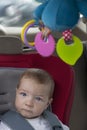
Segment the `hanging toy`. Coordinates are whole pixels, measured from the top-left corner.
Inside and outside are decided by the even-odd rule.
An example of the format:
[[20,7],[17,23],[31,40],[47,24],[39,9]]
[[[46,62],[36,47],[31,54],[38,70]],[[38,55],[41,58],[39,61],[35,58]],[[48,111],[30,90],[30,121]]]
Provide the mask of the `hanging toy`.
[[59,39],[59,40],[56,45],[56,51],[59,57],[65,62],[71,65],[74,65],[82,54],[83,50],[83,45],[80,39],[77,37],[73,35],[72,34],[72,30],[67,30],[63,32],[63,37]]
[[35,40],[34,42],[28,42],[27,37],[26,39],[27,32],[30,28],[36,26],[35,21],[36,20],[31,20],[25,24],[24,25],[21,32],[21,38],[23,42],[23,44],[24,42],[26,46],[33,49],[36,49],[39,54],[45,57],[47,57],[51,55],[52,55],[55,50],[55,41],[52,35],[50,34],[47,38],[43,39],[45,38],[42,38],[42,32],[40,32],[36,35]]
[[[59,40],[56,45],[56,51],[58,55],[62,60],[68,64],[73,65],[75,64],[78,59],[79,59],[82,54],[83,50],[83,46],[81,40],[77,37],[72,34],[72,29],[75,27],[79,20],[80,16],[80,14],[83,14],[84,17],[87,17],[87,0],[37,0],[37,1],[42,3],[35,9],[34,13],[34,17],[38,24],[40,20],[41,20],[46,28],[49,28],[49,30],[52,30],[61,32],[63,35],[63,37],[59,39]],[[44,29],[45,32],[45,28]],[[67,32],[69,33],[66,33]]]
[[[24,42],[27,47],[34,49],[42,56],[45,57],[47,57],[53,54],[55,50],[55,46],[56,46],[56,51],[59,57],[65,62],[71,65],[74,65],[81,55],[83,51],[83,46],[80,39],[78,37],[74,36],[73,37],[72,39],[72,35],[71,30],[66,30],[68,31],[63,32],[63,37],[59,39],[57,43],[55,44],[55,41],[52,35],[50,34],[45,37],[43,37],[43,35],[44,27],[40,27],[41,29],[41,31],[40,32],[36,34],[34,42],[28,42],[27,37],[26,39],[27,32],[30,28],[36,26],[36,22],[35,20],[31,20],[27,22],[23,27],[21,33],[21,38],[23,42]],[[72,40],[73,38],[73,42]]]
[[75,42],[68,44],[66,44],[64,40],[64,38],[59,39],[59,40],[56,46],[56,51],[58,55],[62,60],[68,64],[73,65],[75,64],[81,55],[83,51],[83,46],[80,39],[77,37],[73,35],[73,41]]
[[30,29],[28,28],[34,27],[35,23],[35,20],[32,20],[30,21],[25,24],[24,25],[22,28],[21,35],[21,39],[24,44],[28,47],[34,49],[35,49],[34,44],[34,42],[28,42],[27,37],[26,39],[27,31]]
[[42,36],[42,32],[41,32],[37,34],[35,38],[35,47],[39,54],[45,57],[47,57],[53,54],[53,53],[55,49],[55,41],[53,37],[51,36],[53,35],[50,35],[46,38],[48,39],[43,39]]

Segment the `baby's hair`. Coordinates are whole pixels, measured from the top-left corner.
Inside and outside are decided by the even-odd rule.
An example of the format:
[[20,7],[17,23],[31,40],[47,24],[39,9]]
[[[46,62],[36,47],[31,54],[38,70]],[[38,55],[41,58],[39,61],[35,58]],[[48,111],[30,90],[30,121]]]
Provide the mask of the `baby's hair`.
[[47,85],[50,87],[50,93],[49,91],[50,95],[50,99],[53,95],[54,87],[54,81],[50,74],[44,70],[42,69],[34,68],[30,68],[28,69],[24,72],[23,73],[20,77],[19,82],[17,88],[21,87],[20,86],[20,83],[23,78],[27,78],[34,79],[37,83]]

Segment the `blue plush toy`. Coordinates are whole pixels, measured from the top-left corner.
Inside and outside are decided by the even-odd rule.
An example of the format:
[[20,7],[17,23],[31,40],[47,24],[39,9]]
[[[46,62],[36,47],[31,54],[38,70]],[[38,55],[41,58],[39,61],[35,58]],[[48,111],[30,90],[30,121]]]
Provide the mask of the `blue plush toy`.
[[37,7],[34,13],[35,19],[38,20],[42,20],[42,21],[46,27],[47,27],[52,30],[55,30],[63,32],[64,31],[68,29],[72,29],[78,22],[80,15],[80,13],[84,15],[83,16],[87,17],[87,0],[36,0],[43,3],[39,5],[41,6],[39,6]]
[[[71,40],[72,42],[72,35],[71,31],[76,25],[77,24],[80,17],[80,14],[83,14],[84,17],[87,17],[87,0],[36,0],[43,3],[39,5],[41,6],[39,6],[37,7],[34,13],[34,18],[35,16],[36,21],[42,20],[43,24],[44,22],[45,27],[49,29],[49,30],[53,30],[57,31],[62,32],[65,41],[69,41]],[[68,30],[68,34],[67,32],[66,30]],[[65,36],[68,35],[67,37]],[[45,32],[47,32],[46,30]]]

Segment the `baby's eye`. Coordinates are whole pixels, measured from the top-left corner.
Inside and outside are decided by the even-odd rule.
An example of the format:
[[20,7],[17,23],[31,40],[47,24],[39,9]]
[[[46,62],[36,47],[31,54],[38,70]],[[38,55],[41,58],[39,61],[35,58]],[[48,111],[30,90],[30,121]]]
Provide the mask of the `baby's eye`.
[[24,92],[20,92],[20,95],[25,96],[26,96],[28,95]]
[[40,97],[36,97],[34,98],[38,101],[42,101],[44,100]]

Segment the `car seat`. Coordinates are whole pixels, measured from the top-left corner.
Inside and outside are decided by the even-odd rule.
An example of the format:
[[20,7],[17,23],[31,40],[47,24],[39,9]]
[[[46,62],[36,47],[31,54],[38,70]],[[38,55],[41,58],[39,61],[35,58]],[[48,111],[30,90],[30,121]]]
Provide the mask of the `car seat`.
[[33,53],[27,54],[15,54],[8,55],[10,54],[4,54],[0,55],[0,112],[1,114],[6,111],[12,108],[14,100],[15,93],[15,89],[17,85],[18,79],[20,75],[25,69],[30,68],[40,68],[44,69],[49,73],[51,74],[55,82],[54,100],[53,101],[52,106],[52,110],[59,118],[62,122],[68,125],[69,124],[70,114],[72,106],[74,94],[74,71],[72,67],[65,63],[58,57],[55,56],[45,57],[40,56],[38,53]]
[[0,35],[0,54],[21,54],[22,52],[22,44],[20,38],[19,38],[16,36],[10,36],[4,35]]

